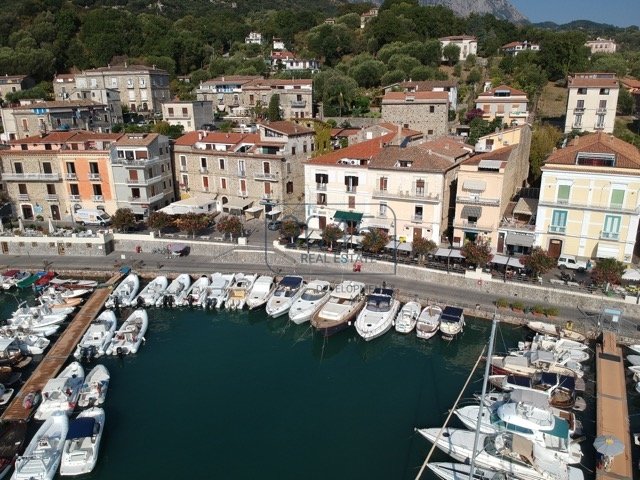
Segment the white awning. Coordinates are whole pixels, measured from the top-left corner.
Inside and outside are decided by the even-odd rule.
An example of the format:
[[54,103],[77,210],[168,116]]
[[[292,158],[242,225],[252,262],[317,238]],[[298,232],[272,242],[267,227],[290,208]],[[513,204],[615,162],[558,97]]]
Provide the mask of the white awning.
[[439,248],[438,249],[435,254],[435,256],[454,258],[464,258],[464,257],[458,249]]
[[531,235],[526,235],[509,233],[509,234],[506,238],[506,243],[509,245],[519,246],[526,247],[532,247],[534,242],[534,237]]
[[339,238],[336,243],[346,243],[357,244],[361,244],[362,240],[362,236],[358,235],[354,235],[352,236],[347,236],[345,241],[345,237]]
[[495,254],[497,255],[494,255],[491,261],[491,263],[498,265],[506,265],[508,260],[508,257],[504,257],[506,256]]
[[392,240],[388,242],[388,244],[384,247],[387,249],[396,249],[400,243],[401,242],[394,240]]
[[399,244],[397,248],[399,252],[400,251],[411,252],[412,250],[412,242],[403,242]]
[[504,162],[501,160],[492,160],[488,159],[486,160],[481,160],[478,165],[478,168],[484,169],[499,170]]
[[282,213],[282,209],[277,207],[270,210],[270,211],[265,214],[269,215],[276,215]]
[[321,233],[315,230],[311,230],[306,232],[302,232],[298,237],[298,239],[307,240],[307,239],[312,240],[319,240],[323,239]]
[[252,200],[242,199],[232,199],[227,203],[222,205],[223,209],[234,210],[238,210],[242,211],[243,210],[252,203]]
[[619,248],[607,244],[599,243],[597,248],[596,257],[599,258],[618,258],[619,254]]
[[255,213],[259,212],[263,210],[263,207],[261,206],[255,206],[245,210],[246,213]]
[[465,190],[478,191],[482,192],[486,190],[486,182],[482,180],[476,180],[468,179],[470,180],[465,180],[463,183],[463,189]]

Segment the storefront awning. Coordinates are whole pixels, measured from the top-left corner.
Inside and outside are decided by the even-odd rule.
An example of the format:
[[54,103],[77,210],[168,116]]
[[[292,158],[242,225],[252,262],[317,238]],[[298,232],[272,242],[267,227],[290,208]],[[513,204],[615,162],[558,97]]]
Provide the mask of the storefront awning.
[[265,214],[270,215],[272,216],[277,215],[281,213],[282,213],[282,209],[278,208],[273,208],[268,212]]
[[400,243],[401,242],[394,240],[392,240],[388,242],[388,244],[384,247],[387,249],[396,249]]
[[364,214],[359,212],[341,211],[339,210],[335,212],[333,219],[338,221],[353,222],[360,222]]
[[478,191],[482,192],[486,190],[486,182],[482,180],[476,180],[468,179],[470,180],[465,180],[463,183],[463,189],[465,190]]
[[599,243],[597,248],[596,257],[599,258],[618,258],[619,254],[619,248],[617,247],[601,243]]
[[254,206],[256,207],[252,207],[245,210],[246,213],[257,213],[262,211],[264,207],[260,206]]
[[526,215],[530,216],[535,214],[537,210],[538,203],[537,199],[520,198],[514,207],[513,214],[520,215]]
[[455,249],[443,248],[438,248],[434,255],[437,256],[441,257],[458,258],[463,258],[465,257],[461,254],[460,250]]
[[351,236],[343,237],[337,240],[337,243],[345,243],[349,244],[358,245],[362,243],[362,236],[358,235],[355,235]]
[[402,242],[404,243],[400,243],[397,248],[399,250],[397,251],[411,252],[412,250],[412,242]]
[[242,211],[252,203],[252,201],[251,200],[241,199],[231,199],[230,201],[225,204],[223,204],[223,210],[225,209],[230,210],[228,211],[235,210]]
[[510,233],[506,239],[506,243],[509,245],[527,247],[532,247],[534,242],[534,238],[532,235],[528,235],[514,234]]
[[471,217],[479,218],[481,215],[482,209],[483,208],[479,206],[475,206],[465,205],[462,210],[461,215],[462,218],[466,218]]
[[306,232],[302,232],[298,237],[298,239],[307,240],[319,240],[323,239],[321,233],[315,230],[311,230]]

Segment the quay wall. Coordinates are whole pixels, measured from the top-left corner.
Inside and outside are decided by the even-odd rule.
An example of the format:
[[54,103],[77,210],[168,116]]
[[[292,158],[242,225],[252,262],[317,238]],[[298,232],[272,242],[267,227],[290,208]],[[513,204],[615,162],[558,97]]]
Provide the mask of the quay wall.
[[59,256],[63,255],[99,257],[105,256],[112,252],[114,248],[113,234],[101,234],[91,237],[79,237],[75,234],[71,237],[37,236],[4,236],[0,237],[0,241],[1,251],[3,255],[44,255]]

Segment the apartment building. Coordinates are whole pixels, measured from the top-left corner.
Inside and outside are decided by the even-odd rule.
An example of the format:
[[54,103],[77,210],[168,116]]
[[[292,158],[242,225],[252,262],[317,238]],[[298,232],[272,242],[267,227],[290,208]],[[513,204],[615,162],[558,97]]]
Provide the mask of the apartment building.
[[0,98],[5,99],[8,93],[14,93],[31,88],[35,85],[35,81],[31,77],[24,75],[11,75],[5,74],[4,76],[0,76]]
[[250,32],[245,38],[245,44],[252,44],[261,45],[263,42],[263,38],[261,33],[257,32]]
[[259,124],[257,133],[192,132],[177,139],[174,146],[174,165],[181,195],[184,199],[190,196],[210,197],[218,201],[216,209],[225,213],[259,215],[263,212],[271,218],[276,218],[285,211],[299,216],[304,202],[303,171],[303,162],[315,152],[314,130],[289,122],[282,121]]
[[479,138],[474,148],[475,153],[485,153],[520,143],[521,135],[524,127],[513,127],[515,128],[510,128],[491,133]]
[[601,131],[607,133],[612,133],[614,128],[619,89],[619,83],[615,73],[578,73],[568,77],[568,94],[567,109],[564,132],[568,133],[574,130],[590,132]]
[[[472,54],[477,56],[477,48],[478,42],[476,37],[464,35],[460,35],[454,36],[443,37],[439,39],[443,50],[447,45],[452,44],[456,45],[460,48],[459,60],[462,61],[466,60],[467,57]],[[443,55],[442,60],[443,61],[447,60]]]
[[319,70],[320,64],[318,60],[314,59],[307,59],[300,57],[289,51],[285,50],[273,50],[270,57],[271,67],[272,71],[308,71],[315,72]]
[[533,245],[534,237],[532,229],[520,231],[514,221],[513,228],[508,228],[511,224],[506,221],[506,214],[511,201],[518,190],[525,185],[529,170],[529,156],[531,137],[531,131],[528,126],[520,127],[520,138],[518,143],[474,156],[462,162],[457,173],[455,213],[455,219],[453,223],[453,245],[462,246],[466,242],[481,238],[487,241],[500,253],[513,250],[510,245],[520,247],[524,246],[529,248]]
[[446,135],[448,130],[449,97],[447,92],[428,92],[418,91],[414,93],[396,92],[386,93],[382,99],[382,120],[391,123],[422,132],[430,139]]
[[587,41],[585,44],[590,50],[592,54],[599,53],[615,53],[617,49],[617,43],[612,39],[604,39],[599,37],[594,40]]
[[196,97],[198,101],[208,101],[212,102],[216,111],[225,112],[229,113],[234,108],[242,106],[241,101],[242,87],[253,80],[262,79],[260,76],[244,76],[235,75],[231,76],[222,76],[200,83],[200,87],[196,89]]
[[431,81],[407,81],[395,83],[384,87],[383,89],[385,94],[394,91],[400,91],[408,93],[425,92],[447,92],[449,99],[450,109],[457,110],[458,84],[456,81],[446,80],[443,81],[437,80]]
[[375,7],[371,8],[368,12],[364,12],[360,17],[360,29],[364,29],[367,24],[373,19],[377,17],[379,12],[379,8]]
[[210,101],[174,101],[163,102],[162,109],[162,113],[163,119],[171,125],[181,125],[184,132],[191,132],[201,128],[205,124],[209,124],[213,122],[213,103]]
[[517,126],[524,125],[528,119],[528,99],[526,93],[515,89],[506,85],[502,85],[484,92],[478,95],[476,102],[476,109],[482,110],[483,114],[482,118],[488,121],[492,121],[497,117],[502,118],[503,123],[509,126]]
[[539,51],[541,47],[537,44],[533,43],[526,41],[521,42],[517,41],[508,43],[502,46],[501,49],[505,55],[516,56],[520,53],[526,51]]
[[628,263],[632,260],[638,229],[640,210],[640,151],[634,146],[602,132],[574,138],[565,148],[559,149],[550,155],[542,168],[542,176],[536,222],[536,243],[556,257],[561,254],[572,255],[582,259],[601,258],[613,258]]

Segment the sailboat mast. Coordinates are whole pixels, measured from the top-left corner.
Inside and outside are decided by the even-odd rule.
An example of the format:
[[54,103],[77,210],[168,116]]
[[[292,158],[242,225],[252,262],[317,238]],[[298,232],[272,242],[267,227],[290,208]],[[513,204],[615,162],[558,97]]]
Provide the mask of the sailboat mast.
[[496,313],[494,312],[491,331],[489,340],[488,351],[486,359],[485,371],[480,400],[480,406],[477,421],[470,467],[469,479],[473,480],[475,468],[475,458],[477,454],[479,434],[480,434],[481,421],[484,408],[484,399],[487,392],[488,381],[491,365],[491,360],[493,353],[496,329],[498,321]]

